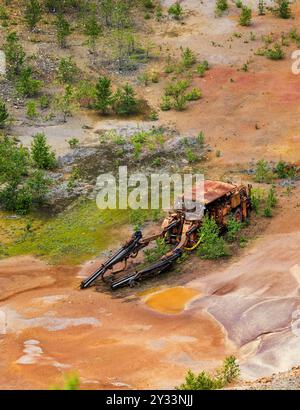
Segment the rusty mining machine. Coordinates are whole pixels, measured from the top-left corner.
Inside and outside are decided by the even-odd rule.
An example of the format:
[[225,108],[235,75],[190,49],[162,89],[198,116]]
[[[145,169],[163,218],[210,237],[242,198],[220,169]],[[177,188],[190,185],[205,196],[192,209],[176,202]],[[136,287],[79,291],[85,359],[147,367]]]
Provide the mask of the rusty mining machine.
[[[134,286],[140,281],[150,276],[157,275],[165,271],[173,265],[176,260],[180,258],[184,251],[192,251],[201,245],[201,237],[200,230],[203,218],[203,211],[200,218],[196,212],[187,211],[182,206],[177,209],[175,205],[174,210],[170,211],[168,215],[163,222],[161,231],[159,234],[144,238],[141,231],[136,231],[128,241],[90,276],[81,282],[81,289],[85,289],[93,285],[100,278],[109,284],[113,290],[126,286]],[[233,216],[237,221],[242,222],[249,218],[251,210],[251,185],[237,185],[216,181],[204,180],[204,196],[204,214],[215,220],[219,227],[221,232],[225,230],[228,218]],[[165,242],[171,245],[172,249],[165,255],[161,259],[147,267],[131,270],[126,268],[128,260],[136,257],[140,251],[159,238],[163,238]],[[114,267],[120,263],[124,263],[123,268],[114,270]]]

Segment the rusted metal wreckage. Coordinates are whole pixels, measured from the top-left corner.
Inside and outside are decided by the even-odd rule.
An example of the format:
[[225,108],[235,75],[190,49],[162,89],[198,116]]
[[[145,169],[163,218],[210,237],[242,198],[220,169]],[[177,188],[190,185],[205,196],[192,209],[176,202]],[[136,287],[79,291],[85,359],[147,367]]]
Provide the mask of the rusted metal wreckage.
[[[184,251],[192,251],[201,245],[201,235],[200,230],[204,214],[214,219],[220,228],[221,233],[226,229],[228,218],[233,216],[239,222],[245,221],[250,215],[251,207],[251,185],[235,185],[218,181],[214,181],[206,180],[202,186],[204,204],[201,204],[204,210],[200,216],[195,212],[188,211],[182,206],[170,212],[163,222],[161,231],[159,234],[144,238],[141,231],[135,232],[129,241],[128,241],[108,260],[99,267],[91,276],[84,280],[81,284],[82,289],[88,288],[92,285],[100,278],[104,281],[110,284],[111,288],[115,289],[126,286],[134,286],[140,281],[150,276],[159,274],[171,267],[176,260],[181,256]],[[128,260],[136,258],[139,252],[151,244],[151,242],[163,237],[164,241],[173,246],[171,250],[158,261],[145,268],[129,270],[131,268],[126,269]],[[125,265],[120,269],[113,269],[120,263]],[[181,198],[180,201],[186,202],[187,198]]]

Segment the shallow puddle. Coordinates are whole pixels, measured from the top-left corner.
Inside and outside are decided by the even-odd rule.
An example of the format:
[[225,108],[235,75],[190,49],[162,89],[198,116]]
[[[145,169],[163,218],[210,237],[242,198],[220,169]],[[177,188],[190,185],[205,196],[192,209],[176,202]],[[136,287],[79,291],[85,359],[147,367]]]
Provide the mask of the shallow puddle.
[[152,294],[148,296],[145,300],[146,305],[152,309],[161,313],[168,314],[178,314],[182,312],[185,308],[188,303],[196,297],[200,295],[199,291],[191,288],[177,287],[169,288]]

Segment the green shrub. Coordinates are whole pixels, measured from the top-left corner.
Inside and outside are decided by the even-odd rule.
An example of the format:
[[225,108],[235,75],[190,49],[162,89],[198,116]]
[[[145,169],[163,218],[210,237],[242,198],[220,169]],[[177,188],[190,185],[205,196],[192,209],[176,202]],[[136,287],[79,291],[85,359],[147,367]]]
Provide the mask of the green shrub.
[[202,226],[199,233],[202,240],[201,246],[200,245],[197,252],[200,257],[204,259],[214,259],[229,255],[229,253],[225,243],[224,239],[219,236],[219,228],[217,224],[214,219],[210,218],[206,215],[203,219]]
[[274,187],[271,187],[269,190],[266,202],[267,202],[267,205],[271,207],[269,208],[273,208],[276,207],[278,200],[276,196],[276,193]]
[[243,5],[239,20],[240,25],[243,26],[250,26],[251,24],[252,15],[252,11],[251,8],[244,6]]
[[33,199],[31,190],[27,187],[21,187],[16,193],[16,200],[13,211],[16,211],[18,214],[23,215],[27,214],[30,210],[32,206]]
[[287,173],[287,164],[283,161],[279,161],[276,165],[275,169],[276,175],[277,173],[278,178],[282,179],[287,178],[288,174]]
[[275,0],[277,4],[277,8],[274,9],[274,12],[281,18],[285,19],[289,19],[291,16],[291,9],[290,7],[291,1],[287,0]]
[[233,217],[235,216],[231,216],[228,220],[227,225],[227,238],[230,242],[234,241],[237,237],[237,233],[241,230],[242,226],[242,224]]
[[36,118],[38,114],[36,107],[36,103],[33,101],[28,101],[26,105],[26,116],[31,119]]
[[197,139],[197,140],[200,146],[203,147],[205,144],[205,135],[203,131],[202,131],[198,134]]
[[68,37],[71,33],[71,28],[69,23],[63,15],[64,14],[59,14],[55,22],[56,27],[57,31],[57,39],[60,46],[60,47],[64,48],[66,47],[66,43],[67,35]]
[[2,6],[0,6],[0,20],[2,21],[2,25],[8,22],[5,21],[9,20],[9,15],[6,9]]
[[197,60],[195,55],[190,48],[185,48],[182,52],[182,63],[183,67],[188,68],[192,67],[197,61]]
[[39,169],[51,169],[55,168],[57,164],[55,156],[55,153],[51,151],[51,147],[47,143],[46,137],[44,133],[38,133],[33,137],[33,141],[31,145],[31,155],[34,165]]
[[49,191],[49,186],[51,183],[51,179],[46,177],[43,171],[39,170],[36,170],[32,175],[26,182],[26,186],[27,188],[31,193],[32,198],[32,202],[40,206],[40,205],[44,205],[46,196]]
[[37,95],[42,85],[42,82],[33,78],[32,71],[31,67],[27,67],[23,69],[22,70],[16,84],[16,89],[19,94],[24,97],[33,97]]
[[145,261],[149,263],[152,263],[157,261],[170,250],[170,246],[163,240],[165,239],[157,239],[155,248],[150,249],[146,249],[144,252],[145,257]]
[[123,86],[117,90],[117,91],[113,97],[113,107],[115,111],[118,115],[126,116],[136,114],[139,112],[139,108],[134,89],[131,85],[127,83]]
[[176,388],[178,389],[176,390],[214,390],[222,388],[222,384],[220,380],[217,378],[215,378],[204,371],[200,372],[197,376],[190,370],[189,370],[184,383]]
[[57,385],[52,386],[51,389],[54,390],[63,390],[76,391],[80,389],[80,380],[77,374],[69,374],[64,376],[64,382],[62,387]]
[[216,370],[216,376],[211,375],[204,371],[201,372],[197,375],[190,370],[188,372],[184,383],[176,388],[178,390],[213,390],[220,389],[224,387],[228,384],[233,382],[239,378],[240,372],[239,366],[234,356],[230,356],[225,359],[221,368]]
[[217,15],[221,15],[222,13],[228,9],[228,1],[226,0],[216,0],[216,13]]
[[194,101],[199,100],[202,96],[202,95],[201,91],[197,88],[194,88],[186,94],[186,100],[189,101]]
[[172,107],[179,111],[181,111],[185,109],[186,104],[187,100],[186,95],[186,91],[190,83],[186,80],[179,80],[179,81],[171,83],[168,84],[165,89],[165,94],[167,97],[171,97],[173,101],[171,103]]
[[30,30],[32,30],[36,27],[37,23],[41,20],[42,14],[41,6],[39,1],[37,0],[27,0],[25,10],[25,19],[28,26]]
[[204,60],[201,64],[198,65],[196,70],[197,74],[201,77],[205,77],[204,76],[206,72],[209,68],[209,64],[208,61]]
[[44,110],[50,107],[51,101],[51,97],[47,95],[42,95],[39,99],[39,104],[41,109]]
[[273,177],[273,174],[268,162],[262,159],[263,160],[259,160],[256,165],[255,176],[255,182],[262,183],[270,183]]
[[27,149],[22,146],[18,145],[14,140],[8,137],[2,137],[0,140],[0,185],[7,183],[17,184],[21,182],[23,176],[27,175],[28,171],[29,163],[29,154]]
[[264,189],[258,188],[253,188],[251,191],[251,204],[252,208],[257,215],[259,212],[260,206],[265,197],[265,193]]
[[226,357],[221,368],[219,369],[218,369],[217,373],[220,379],[221,379],[224,386],[228,384],[233,382],[239,378],[240,374],[240,368],[235,357],[233,356],[228,356],[230,357]]
[[261,16],[265,14],[265,1],[263,0],[259,0],[258,5],[258,14]]
[[169,7],[168,11],[169,15],[173,17],[174,19],[179,20],[182,18],[183,14],[183,9],[179,1],[176,1],[174,4]]
[[4,45],[4,50],[6,58],[7,72],[8,78],[12,78],[15,76],[19,75],[23,67],[25,60],[25,53],[23,48],[19,41],[19,39],[16,33],[14,32],[8,34],[6,38],[6,42]]
[[68,140],[68,143],[71,149],[73,149],[77,148],[79,144],[79,140],[76,138],[72,138]]
[[193,149],[189,148],[188,147],[185,151],[186,156],[189,163],[192,164],[190,163],[194,163],[196,162],[198,158]]
[[73,61],[72,57],[67,57],[69,58],[61,58],[60,62],[59,63],[58,74],[58,78],[60,82],[66,84],[73,83],[78,72],[78,69],[75,62]]
[[7,185],[0,192],[0,203],[3,208],[8,211],[15,212],[22,215],[28,213],[31,208],[33,199],[31,190],[25,186],[19,188],[16,183],[12,182]]
[[96,95],[96,88],[90,81],[84,80],[78,83],[74,93],[74,97],[77,102],[78,102],[80,106],[87,108],[96,108],[95,106],[97,98]]
[[108,112],[108,108],[109,108],[113,101],[113,98],[111,86],[111,81],[108,77],[104,76],[101,76],[98,80],[97,84],[96,85],[96,90],[95,95],[96,99],[95,108],[99,110],[102,114],[106,114]]
[[171,110],[172,106],[171,100],[170,97],[166,96],[163,96],[160,106],[160,109],[163,111],[167,111]]
[[9,118],[9,114],[5,104],[0,98],[0,128],[4,128],[7,124]]
[[263,215],[268,218],[269,218],[273,216],[271,208],[269,204],[266,204],[264,209],[263,211]]
[[300,36],[297,32],[297,29],[292,29],[289,33],[289,38],[293,40],[299,47],[300,45]]
[[278,43],[276,43],[273,48],[267,49],[265,52],[265,56],[268,58],[272,60],[279,60],[284,58],[284,53],[280,44]]
[[102,27],[101,26],[98,22],[96,13],[93,13],[87,20],[85,24],[85,33],[89,38],[89,42],[92,49],[94,51],[96,43],[97,38],[99,37],[102,31]]

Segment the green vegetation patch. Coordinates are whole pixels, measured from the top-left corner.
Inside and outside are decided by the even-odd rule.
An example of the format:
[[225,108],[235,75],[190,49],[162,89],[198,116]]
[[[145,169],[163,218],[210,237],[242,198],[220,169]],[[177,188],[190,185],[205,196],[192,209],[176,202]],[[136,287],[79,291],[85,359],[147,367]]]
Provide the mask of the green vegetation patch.
[[94,257],[103,251],[128,239],[127,233],[123,238],[120,231],[128,224],[135,224],[142,225],[148,220],[156,220],[156,214],[150,211],[116,210],[99,210],[94,200],[80,200],[73,207],[57,216],[49,218],[37,218],[24,217],[16,219],[0,219],[1,231],[5,230],[5,237],[0,234],[0,240],[2,244],[2,251],[1,256],[15,256],[29,254],[44,258],[55,264],[79,264]]

